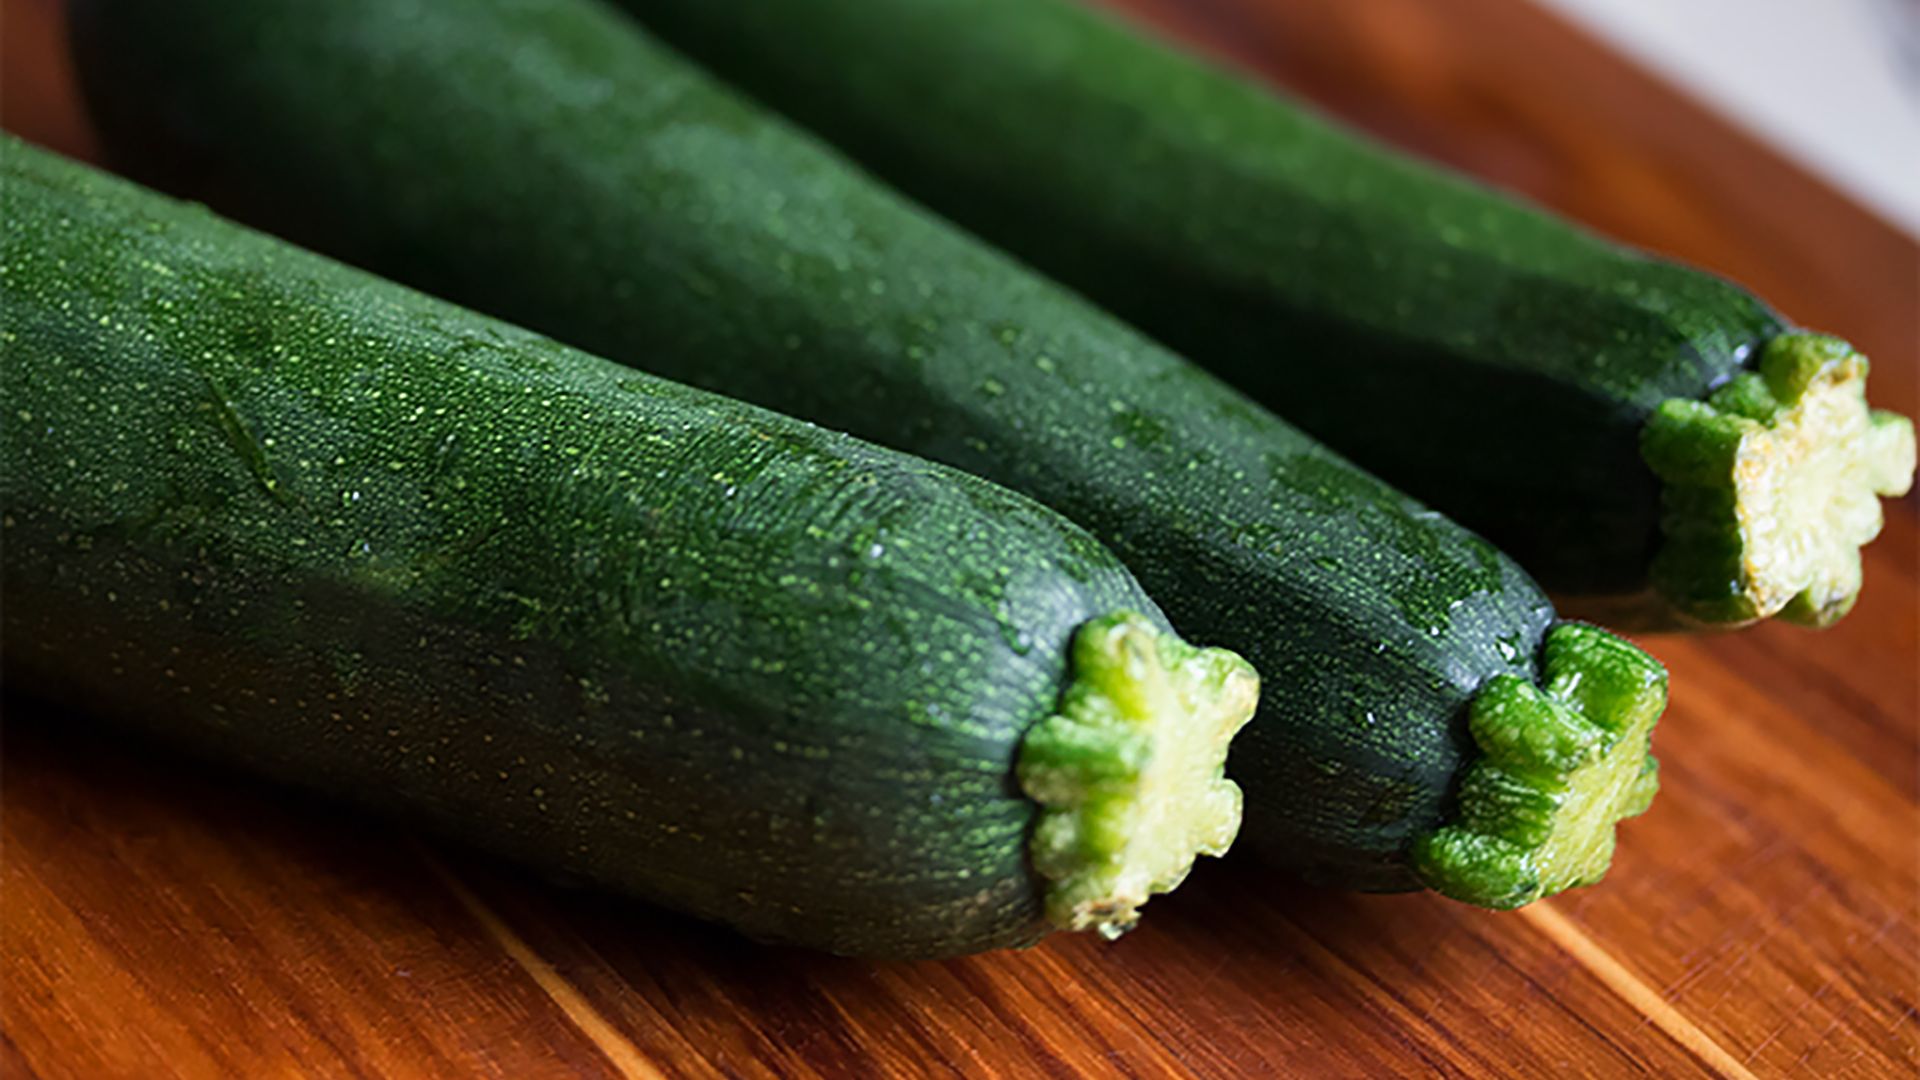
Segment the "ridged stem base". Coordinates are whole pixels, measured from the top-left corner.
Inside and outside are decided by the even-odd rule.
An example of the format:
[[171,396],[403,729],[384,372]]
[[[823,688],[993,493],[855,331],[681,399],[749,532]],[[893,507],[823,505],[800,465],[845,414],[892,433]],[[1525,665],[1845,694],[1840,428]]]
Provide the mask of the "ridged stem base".
[[1077,631],[1072,651],[1073,675],[1057,713],[1033,727],[1022,744],[1017,772],[1024,791],[1044,808],[1029,844],[1034,867],[1049,882],[1045,903],[1049,920],[1061,929],[1097,931],[1111,940],[1133,927],[1148,897],[1177,887],[1198,855],[1224,854],[1237,833],[1241,817],[1241,791],[1223,774],[1229,743],[1254,712],[1259,684],[1251,666],[1232,652],[1192,647],[1138,614],[1122,613],[1090,621]]
[[1572,887],[1600,881],[1611,862],[1617,821],[1643,813],[1658,790],[1657,763],[1648,750],[1652,731],[1666,704],[1666,671],[1632,644],[1589,625],[1562,622],[1550,631],[1544,644],[1542,686],[1513,675],[1496,676],[1483,686],[1470,705],[1469,728],[1482,756],[1471,765],[1461,784],[1451,822],[1417,841],[1413,854],[1415,871],[1427,886],[1457,900],[1489,908],[1510,909]]
[[1769,341],[1755,369],[1738,375],[1706,401],[1674,400],[1663,403],[1642,431],[1641,455],[1663,483],[1662,546],[1650,570],[1652,585],[1680,624],[1734,627],[1776,615],[1815,628],[1833,624],[1851,608],[1862,585],[1860,547],[1875,538],[1883,524],[1879,497],[1904,495],[1911,487],[1915,466],[1915,436],[1911,420],[1868,407],[1865,396],[1868,362],[1842,340],[1796,332]]

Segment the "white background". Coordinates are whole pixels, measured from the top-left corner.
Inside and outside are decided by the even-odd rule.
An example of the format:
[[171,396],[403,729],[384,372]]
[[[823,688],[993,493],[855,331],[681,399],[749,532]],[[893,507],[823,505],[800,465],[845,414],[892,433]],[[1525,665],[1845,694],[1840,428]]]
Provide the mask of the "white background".
[[1915,236],[1920,238],[1920,0],[1539,0],[1608,39],[1661,75],[1691,92]]

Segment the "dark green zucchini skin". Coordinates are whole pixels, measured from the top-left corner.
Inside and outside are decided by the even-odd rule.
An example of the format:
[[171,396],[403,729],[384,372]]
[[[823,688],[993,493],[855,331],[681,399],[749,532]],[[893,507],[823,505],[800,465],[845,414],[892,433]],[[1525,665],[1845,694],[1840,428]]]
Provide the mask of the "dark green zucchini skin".
[[94,0],[75,6],[75,49],[90,102],[115,162],[379,271],[606,355],[961,467],[1036,497],[1084,525],[1122,557],[1186,637],[1233,647],[1261,673],[1262,712],[1236,742],[1229,770],[1246,792],[1246,821],[1239,844],[1321,883],[1372,890],[1418,887],[1407,858],[1413,838],[1441,824],[1470,750],[1462,706],[1487,677],[1508,671],[1530,678],[1553,609],[1527,575],[1485,542],[1384,485],[1144,336],[863,176],[813,140],[746,103],[602,5],[584,0],[296,3],[193,0],[164,6]]
[[779,940],[861,955],[932,955],[1027,943],[1047,930],[1026,845],[1037,811],[1012,777],[1021,736],[1058,706],[1076,626],[1122,608],[1161,617],[1115,558],[1079,528],[1031,501],[964,474],[618,366],[333,263],[10,140],[0,138],[0,278],[5,677],[12,683],[256,770],[405,815],[477,844]]
[[1555,593],[1598,596],[1642,593],[1660,536],[1660,487],[1638,453],[1641,428],[1664,399],[1702,399],[1785,326],[1760,301],[1728,282],[1606,241],[1505,195],[1376,146],[1249,81],[1163,46],[1073,0],[620,0],[663,39],[828,139],[891,183],[1133,322],[1382,477],[1492,539]]

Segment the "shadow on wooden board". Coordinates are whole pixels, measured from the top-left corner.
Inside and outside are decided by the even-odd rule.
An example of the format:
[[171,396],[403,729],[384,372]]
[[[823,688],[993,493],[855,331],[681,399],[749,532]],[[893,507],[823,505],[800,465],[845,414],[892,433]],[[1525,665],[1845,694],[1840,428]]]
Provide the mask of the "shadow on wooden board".
[[[443,1034],[531,1053],[550,1066],[581,1052],[572,1031],[554,1030],[549,997],[559,1000],[573,1024],[608,1022],[647,1059],[703,1059],[724,1072],[790,1057],[828,1073],[873,1067],[876,1048],[891,1048],[908,1061],[964,1063],[985,1052],[1043,1062],[1053,1054],[1024,1016],[1079,1017],[1082,1040],[1132,1061],[1164,1053],[1134,1040],[1178,1046],[1187,1065],[1236,1073],[1271,1067],[1273,1045],[1309,1032],[1338,1041],[1341,1027],[1433,1026],[1432,996],[1496,1013],[1522,990],[1536,994],[1582,976],[1549,945],[1480,934],[1482,917],[1434,897],[1353,897],[1290,886],[1246,863],[1206,861],[1177,894],[1155,900],[1141,929],[1112,946],[1074,934],[1021,953],[920,963],[873,963],[757,944],[731,932],[616,895],[566,888],[323,801],[253,780],[17,695],[5,698],[6,859],[0,865],[0,904],[7,912],[8,995],[35,1009],[62,1009],[70,1022],[166,1042],[169,1029],[223,1031],[242,1015],[300,1032],[289,1045],[323,1043],[346,1064],[382,1045],[415,1070],[437,1062],[458,1069],[469,1044],[435,1045]],[[266,1061],[259,1048],[219,1047],[206,1072]],[[1617,1066],[1645,1065],[1622,1049]]]
[[[678,952],[665,967],[763,980],[774,966],[812,979],[831,978],[837,969],[872,966],[806,950],[761,944],[732,931],[598,888],[533,872],[310,792],[278,785],[36,697],[9,690],[0,701],[4,733],[0,779],[7,787],[9,859],[28,860],[34,852],[58,852],[64,859],[95,860],[118,876],[121,854],[136,863],[191,862],[195,846],[233,851],[240,867],[277,864],[276,874],[348,892],[370,890],[387,894],[380,907],[414,905],[424,893],[444,892],[434,878],[452,866],[517,896],[518,906],[562,910],[590,935],[619,941],[614,955],[628,956],[659,979],[665,951]],[[1276,880],[1269,872],[1204,859],[1178,892],[1154,899],[1140,936],[1159,937],[1158,929],[1187,939],[1191,962],[1222,965],[1244,954],[1249,929],[1235,912],[1273,907],[1316,924],[1322,946],[1338,951],[1349,933],[1358,941],[1375,942],[1386,932],[1368,912],[1351,908],[1353,897]],[[154,895],[130,884],[108,906],[144,905]],[[757,996],[777,996],[777,979],[752,991]],[[223,869],[209,864],[199,878],[218,877]]]

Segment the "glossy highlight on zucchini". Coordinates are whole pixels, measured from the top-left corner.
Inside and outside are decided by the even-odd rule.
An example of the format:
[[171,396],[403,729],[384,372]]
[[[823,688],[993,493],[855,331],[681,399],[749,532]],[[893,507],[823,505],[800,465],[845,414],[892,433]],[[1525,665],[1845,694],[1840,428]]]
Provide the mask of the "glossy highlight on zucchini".
[[1075,0],[622,0],[622,5],[674,46],[825,137],[888,181],[1134,322],[1394,484],[1496,541],[1576,612],[1642,628],[1735,627],[1772,616],[1823,627],[1848,611],[1861,585],[1859,549],[1880,531],[1879,498],[1906,494],[1916,469],[1911,421],[1866,405],[1864,359],[1833,360],[1803,403],[1795,389],[1750,406],[1747,387],[1781,384],[1768,365],[1796,366],[1786,355],[1845,347],[1791,328],[1746,291],[1707,274],[1616,245],[1509,197],[1381,148],[1242,78],[1156,42]]
[[1196,855],[1224,852],[1240,820],[1239,793],[1222,774],[1229,741],[1254,710],[1256,677],[1239,657],[1182,643],[1113,555],[1059,515],[971,476],[618,366],[317,257],[28,146],[0,137],[0,299],[6,313],[0,482],[4,505],[4,660],[8,682],[247,768],[400,815],[475,844],[777,940],[865,956],[929,956],[1027,944],[1055,928],[1123,932],[1150,895],[1176,886]]
[[[910,203],[648,38],[632,21],[590,0],[369,0],[145,3],[96,0],[75,7],[75,54],[106,148],[117,165],[396,278],[620,360],[961,468],[1037,498],[1085,527],[1121,557],[1185,637],[1234,649],[1261,674],[1261,712],[1235,742],[1228,770],[1244,791],[1246,820],[1236,847],[1318,883],[1354,889],[1452,888],[1459,876],[1426,871],[1412,858],[1423,838],[1476,813],[1463,781],[1481,755],[1467,727],[1474,696],[1499,675],[1535,683],[1554,610],[1524,571],[1485,542],[1377,480],[1128,326]],[[1092,803],[1081,822],[1055,826],[1065,848],[1099,835],[1106,817]],[[1516,864],[1503,896],[1534,891],[1537,874]],[[1029,789],[1049,793],[1061,778],[1030,767]],[[1614,821],[1580,818],[1579,829],[1611,837]]]

